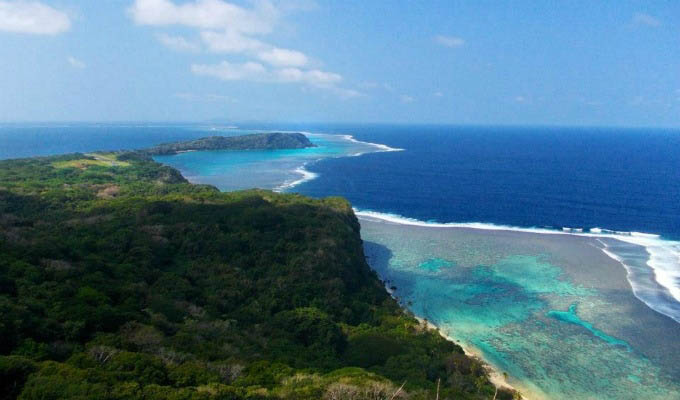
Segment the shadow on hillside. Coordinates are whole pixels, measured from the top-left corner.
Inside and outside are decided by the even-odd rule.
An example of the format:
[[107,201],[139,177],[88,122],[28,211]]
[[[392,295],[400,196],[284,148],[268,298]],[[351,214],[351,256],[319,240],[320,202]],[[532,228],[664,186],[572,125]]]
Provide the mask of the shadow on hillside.
[[387,247],[379,243],[368,241],[364,241],[363,244],[366,260],[371,268],[376,272],[382,281],[388,283],[390,274],[389,267],[389,263],[393,256],[393,252]]

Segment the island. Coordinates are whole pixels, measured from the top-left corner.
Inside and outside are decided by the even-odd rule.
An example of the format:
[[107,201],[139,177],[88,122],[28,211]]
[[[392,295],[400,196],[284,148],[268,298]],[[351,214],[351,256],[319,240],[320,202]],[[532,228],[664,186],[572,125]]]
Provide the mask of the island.
[[289,149],[302,149],[316,146],[303,134],[295,132],[273,132],[269,133],[261,133],[237,136],[212,136],[189,141],[161,144],[141,151],[142,153],[150,155],[170,155],[188,151],[223,150],[266,150]]
[[[337,399],[512,399],[517,393],[493,386],[483,364],[400,307],[365,261],[358,221],[349,203],[341,198],[313,199],[299,195],[257,190],[223,193],[211,186],[190,184],[178,171],[135,152],[110,152],[0,161],[0,399],[189,399],[194,400]],[[192,144],[158,146],[155,151],[169,152],[201,148]],[[281,137],[277,133],[231,140],[235,143]]]

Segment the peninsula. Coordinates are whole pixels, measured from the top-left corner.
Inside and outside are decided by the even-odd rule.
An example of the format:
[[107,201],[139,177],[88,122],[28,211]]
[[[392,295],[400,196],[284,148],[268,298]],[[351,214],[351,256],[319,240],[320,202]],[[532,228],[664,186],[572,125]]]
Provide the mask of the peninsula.
[[[90,399],[289,400],[348,399],[512,399],[515,392],[494,388],[483,365],[400,308],[365,261],[359,223],[348,201],[340,198],[315,199],[260,190],[223,193],[211,186],[190,184],[179,172],[135,151],[54,156],[0,162],[0,338],[0,399],[86,398]],[[190,145],[166,146],[164,152],[199,148]]]
[[299,149],[312,147],[316,147],[304,134],[292,132],[273,132],[269,133],[261,133],[238,136],[212,136],[189,141],[162,144],[140,151],[148,155],[169,155],[189,151],[222,150],[265,150],[288,149]]

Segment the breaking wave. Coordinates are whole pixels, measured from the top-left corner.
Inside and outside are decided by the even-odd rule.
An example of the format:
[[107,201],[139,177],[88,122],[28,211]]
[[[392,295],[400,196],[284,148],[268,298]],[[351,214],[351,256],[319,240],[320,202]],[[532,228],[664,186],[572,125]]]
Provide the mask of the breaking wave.
[[[659,235],[635,232],[616,231],[599,228],[584,229],[580,228],[563,228],[559,230],[543,228],[528,228],[477,222],[463,223],[449,223],[427,222],[394,214],[355,209],[355,213],[360,219],[375,220],[396,224],[413,226],[447,228],[462,228],[486,230],[499,230],[541,234],[564,235],[572,235],[596,238],[601,245],[600,249],[608,256],[623,265],[627,272],[627,278],[636,297],[652,309],[675,320],[680,323],[680,242],[663,239]],[[638,252],[634,251],[634,245],[643,248],[647,255],[641,260]]]

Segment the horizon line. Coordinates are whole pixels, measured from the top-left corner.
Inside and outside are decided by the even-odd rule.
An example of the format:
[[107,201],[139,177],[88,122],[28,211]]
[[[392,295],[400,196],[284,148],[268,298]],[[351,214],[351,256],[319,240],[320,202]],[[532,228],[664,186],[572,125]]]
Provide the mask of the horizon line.
[[468,123],[446,122],[431,122],[359,121],[279,121],[251,120],[231,121],[215,119],[207,119],[203,120],[30,120],[0,121],[0,125],[27,125],[31,124],[40,125],[73,124],[109,125],[124,124],[158,124],[162,125],[197,124],[213,124],[234,125],[239,129],[238,124],[251,125],[259,124],[268,125],[282,124],[293,125],[355,125],[414,126],[437,126],[483,128],[493,127],[500,128],[542,128],[551,129],[568,128],[591,129],[623,129],[627,130],[642,129],[648,129],[680,131],[680,126],[626,125],[584,124],[570,124],[522,123]]

